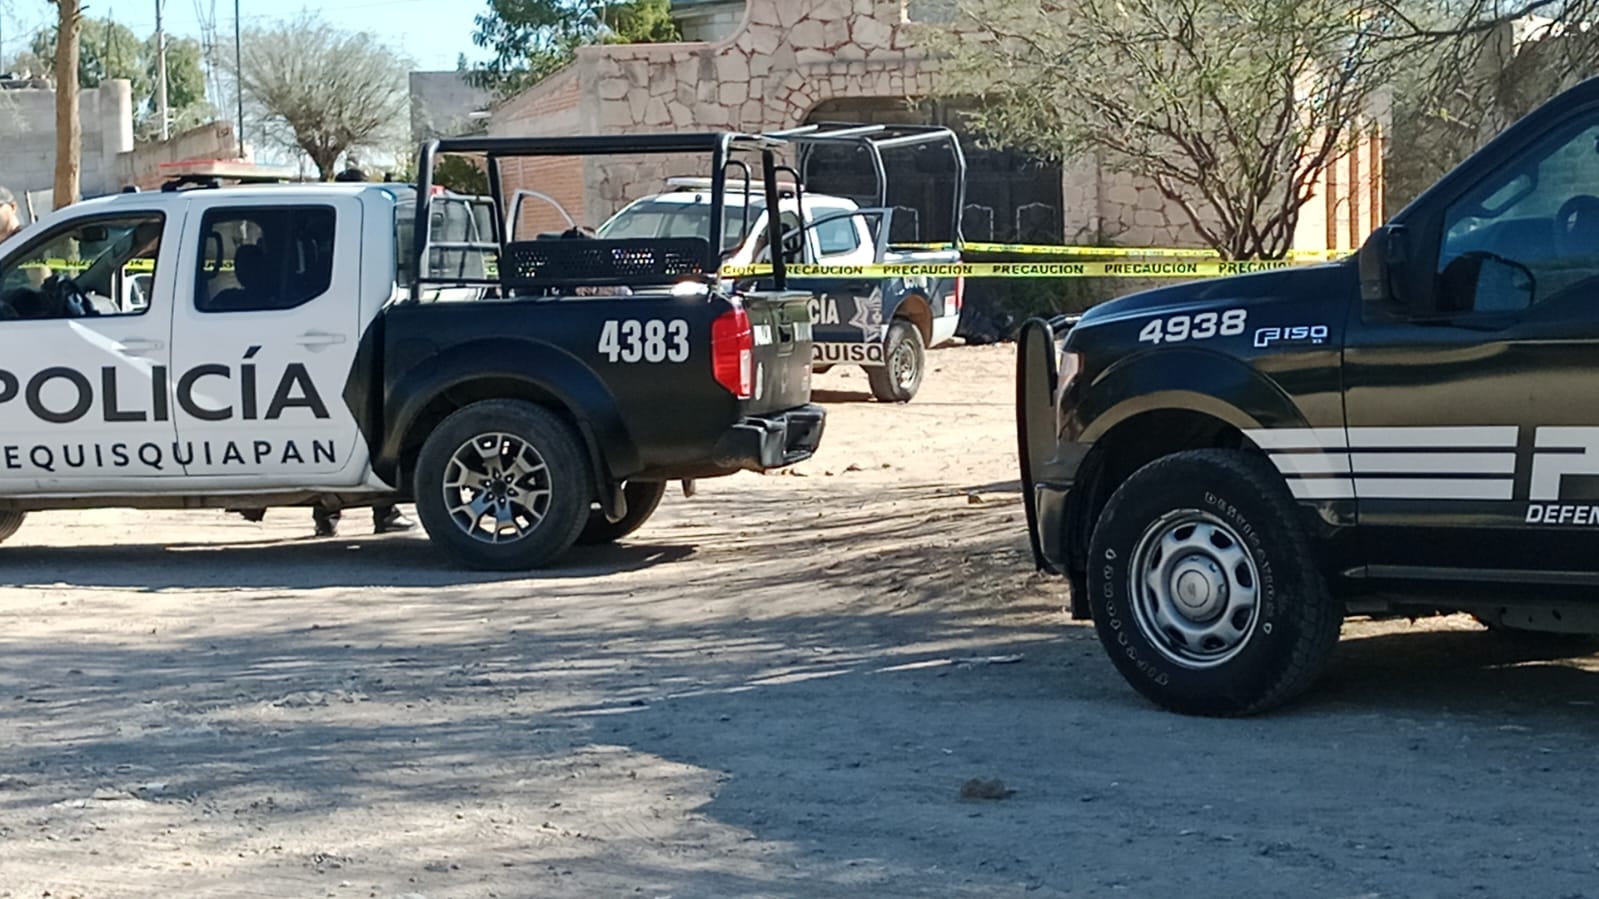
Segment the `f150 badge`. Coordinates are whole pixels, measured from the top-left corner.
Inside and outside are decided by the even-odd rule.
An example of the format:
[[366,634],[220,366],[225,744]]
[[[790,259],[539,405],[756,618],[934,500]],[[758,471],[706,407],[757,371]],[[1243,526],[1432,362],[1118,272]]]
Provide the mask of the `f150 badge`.
[[1322,345],[1329,339],[1329,328],[1325,325],[1300,325],[1298,326],[1266,327],[1256,329],[1253,342],[1255,348],[1266,348],[1271,346],[1298,345]]

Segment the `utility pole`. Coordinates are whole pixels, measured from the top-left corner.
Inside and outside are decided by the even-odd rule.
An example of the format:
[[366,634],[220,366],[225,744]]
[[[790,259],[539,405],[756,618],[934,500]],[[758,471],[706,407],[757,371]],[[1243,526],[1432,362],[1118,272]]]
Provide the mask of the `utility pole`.
[[245,126],[242,95],[242,48],[240,14],[240,0],[234,0],[235,24],[235,67],[238,128],[236,141],[241,159],[245,158]]
[[79,73],[81,10],[81,0],[51,0],[58,8],[58,33],[55,60],[56,100],[56,150],[53,204],[58,210],[79,201],[80,188],[81,125],[79,114]]
[[156,78],[157,82],[156,94],[160,124],[160,139],[165,142],[170,136],[170,124],[168,92],[167,61],[165,38],[163,27],[163,14],[164,0],[156,0]]

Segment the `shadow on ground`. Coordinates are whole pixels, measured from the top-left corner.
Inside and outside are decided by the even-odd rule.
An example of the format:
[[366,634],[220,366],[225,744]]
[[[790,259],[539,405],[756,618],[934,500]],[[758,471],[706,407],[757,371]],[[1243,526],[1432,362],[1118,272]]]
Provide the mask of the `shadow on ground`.
[[[0,794],[0,826],[121,777],[161,778],[199,821],[253,820],[280,840],[342,815],[419,807],[473,816],[452,858],[485,879],[528,889],[527,865],[549,879],[540,894],[987,895],[1330,895],[1558,895],[1588,888],[1597,811],[1569,799],[1593,793],[1596,673],[1557,654],[1509,646],[1483,633],[1430,631],[1349,638],[1319,692],[1277,715],[1238,721],[1181,718],[1148,707],[1114,673],[1090,627],[1065,622],[1058,586],[1026,574],[1025,545],[1008,504],[893,507],[904,489],[861,491],[858,508],[820,512],[834,526],[820,533],[803,514],[763,518],[711,497],[712,519],[681,545],[624,544],[530,581],[539,589],[456,590],[383,618],[357,614],[374,598],[359,591],[317,598],[329,626],[298,596],[261,596],[247,605],[259,628],[102,644],[0,642],[0,712],[14,729],[0,748],[0,771],[18,779]],[[411,539],[225,549],[230,584],[278,587],[293,563],[348,571],[333,585],[490,583],[431,566]],[[42,582],[201,586],[217,555],[187,548],[130,550],[33,550],[17,569]],[[339,876],[456,896],[409,832],[376,828],[345,859]],[[654,582],[583,579],[693,548],[696,562]],[[316,859],[253,856],[226,860],[241,881]],[[997,801],[962,799],[969,778],[998,778],[1015,793]],[[228,615],[238,599],[197,592],[194,616]]]
[[220,539],[216,542],[163,544],[131,543],[97,546],[0,546],[0,567],[9,583],[18,586],[66,584],[148,590],[217,588],[237,589],[394,586],[433,587],[532,581],[554,581],[598,577],[684,560],[696,552],[693,545],[636,543],[599,547],[576,547],[550,567],[530,572],[491,572],[458,568],[422,535],[406,535],[285,541]]

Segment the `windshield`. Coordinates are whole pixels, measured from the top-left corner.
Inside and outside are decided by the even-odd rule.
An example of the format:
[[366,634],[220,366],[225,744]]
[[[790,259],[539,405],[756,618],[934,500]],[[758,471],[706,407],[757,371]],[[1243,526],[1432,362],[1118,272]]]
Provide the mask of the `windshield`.
[[[598,229],[596,236],[609,239],[695,237],[708,240],[710,235],[710,202],[672,202],[657,200],[645,200],[627,207]],[[741,245],[747,235],[744,207],[730,204],[723,209],[723,249]],[[756,201],[750,205],[748,226],[753,226],[764,209],[764,203]]]
[[[0,318],[36,319],[67,317],[78,314],[137,314],[147,305],[147,290],[154,272],[164,220],[159,213],[150,212],[71,223],[8,258],[0,275]],[[79,293],[92,309],[74,308],[69,293]],[[65,292],[57,287],[65,278],[75,290]]]

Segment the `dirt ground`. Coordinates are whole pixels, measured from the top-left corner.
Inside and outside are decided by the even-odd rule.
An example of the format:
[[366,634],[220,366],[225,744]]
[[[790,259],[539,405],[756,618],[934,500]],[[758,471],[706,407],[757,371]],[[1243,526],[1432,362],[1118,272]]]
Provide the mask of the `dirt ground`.
[[[1187,719],[1151,708],[1115,675],[1088,626],[1067,620],[1065,586],[1031,572],[1015,473],[1011,345],[935,350],[923,395],[903,408],[869,402],[861,372],[836,370],[817,380],[831,416],[822,453],[790,473],[703,482],[691,501],[672,493],[656,518],[623,546],[577,551],[562,566],[527,577],[450,569],[419,535],[370,536],[367,516],[347,512],[341,538],[314,541],[308,511],[275,509],[261,525],[216,512],[38,514],[1,552],[0,682],[0,897],[443,897],[970,896],[1599,897],[1598,658],[1504,643],[1463,618],[1348,624],[1336,663],[1313,697],[1277,714],[1241,722]],[[1003,780],[1002,799],[962,796],[970,778]]]

